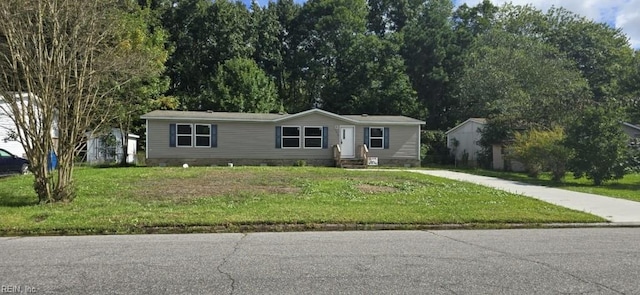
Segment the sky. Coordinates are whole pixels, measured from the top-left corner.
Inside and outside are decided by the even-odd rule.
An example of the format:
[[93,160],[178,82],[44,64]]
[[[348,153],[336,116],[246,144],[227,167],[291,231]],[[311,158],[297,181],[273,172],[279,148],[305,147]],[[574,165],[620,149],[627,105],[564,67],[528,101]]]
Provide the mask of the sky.
[[[516,5],[523,5],[530,4],[539,9],[545,11],[553,6],[562,7],[575,13],[584,16],[597,22],[603,22],[617,28],[620,28],[629,39],[631,46],[636,49],[640,49],[640,0],[491,0],[494,4],[500,6],[505,3],[510,2]],[[470,6],[475,6],[483,0],[454,0],[456,6],[465,3]]]

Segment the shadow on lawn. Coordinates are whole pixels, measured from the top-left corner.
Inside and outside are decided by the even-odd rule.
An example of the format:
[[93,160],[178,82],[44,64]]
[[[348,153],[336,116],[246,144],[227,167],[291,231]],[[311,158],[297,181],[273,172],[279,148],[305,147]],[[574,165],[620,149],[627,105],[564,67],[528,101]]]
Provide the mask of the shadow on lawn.
[[[9,190],[0,190],[0,207],[17,207],[37,205],[39,203],[37,198],[35,194],[31,195],[27,195],[19,193]],[[0,177],[0,181],[7,178],[14,177],[21,177],[16,175],[4,175]]]
[[38,204],[38,199],[35,197],[21,195],[17,195],[9,192],[0,192],[0,207],[15,207],[32,206]]

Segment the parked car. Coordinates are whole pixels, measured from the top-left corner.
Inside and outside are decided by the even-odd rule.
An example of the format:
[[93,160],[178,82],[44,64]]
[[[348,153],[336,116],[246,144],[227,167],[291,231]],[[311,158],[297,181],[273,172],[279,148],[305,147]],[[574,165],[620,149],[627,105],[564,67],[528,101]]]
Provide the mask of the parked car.
[[7,174],[14,174],[16,173],[21,174],[25,174],[29,172],[29,160],[25,159],[12,154],[4,149],[0,149],[0,175]]

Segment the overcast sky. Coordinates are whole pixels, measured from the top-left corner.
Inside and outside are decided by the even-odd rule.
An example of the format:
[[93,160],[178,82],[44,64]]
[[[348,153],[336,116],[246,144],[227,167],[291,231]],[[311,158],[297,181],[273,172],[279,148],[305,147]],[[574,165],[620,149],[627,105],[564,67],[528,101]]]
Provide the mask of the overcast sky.
[[[552,6],[563,7],[573,12],[599,22],[604,22],[617,28],[621,28],[628,38],[631,45],[636,49],[640,49],[640,0],[507,0],[490,0],[496,5],[500,6],[505,3],[510,2],[517,5],[522,5],[531,4],[537,8],[545,11]],[[454,4],[458,5],[465,3],[470,6],[475,6],[483,0],[454,0]]]

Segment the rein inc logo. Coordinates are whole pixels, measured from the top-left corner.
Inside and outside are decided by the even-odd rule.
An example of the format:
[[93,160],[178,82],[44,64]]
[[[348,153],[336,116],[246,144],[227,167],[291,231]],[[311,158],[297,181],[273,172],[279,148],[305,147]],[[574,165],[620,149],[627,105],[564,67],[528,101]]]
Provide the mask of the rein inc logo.
[[0,285],[0,294],[9,294],[14,293],[12,294],[29,293],[37,293],[37,289],[36,288],[31,286],[11,285]]

